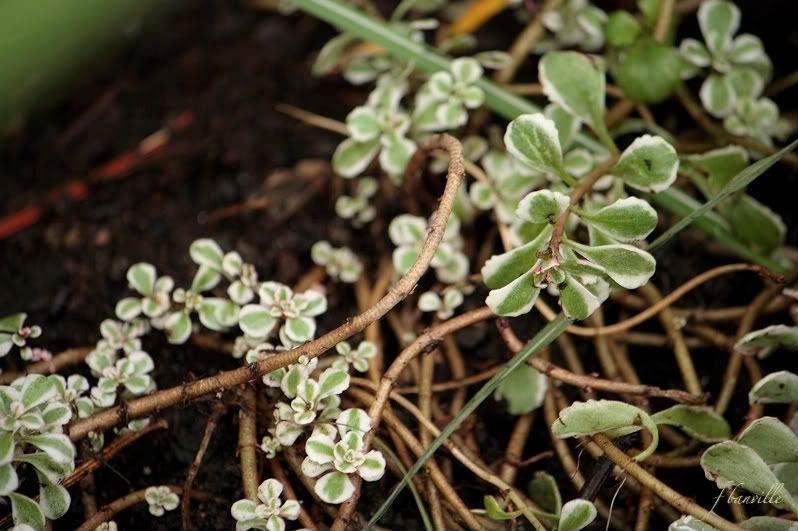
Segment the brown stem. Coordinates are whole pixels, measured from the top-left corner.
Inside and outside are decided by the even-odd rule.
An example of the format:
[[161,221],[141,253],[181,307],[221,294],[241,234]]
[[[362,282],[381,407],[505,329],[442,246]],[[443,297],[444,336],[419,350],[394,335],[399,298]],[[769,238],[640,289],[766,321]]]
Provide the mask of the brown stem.
[[238,447],[242,483],[244,496],[253,501],[257,500],[258,487],[260,483],[259,478],[257,458],[257,426],[256,422],[257,410],[257,401],[254,387],[246,387],[243,391],[241,397],[242,401],[239,411],[239,424]]
[[[671,341],[675,357],[687,390],[694,395],[698,395],[702,394],[702,388],[689,350],[687,346],[683,335],[675,323],[675,318],[671,310],[667,307],[663,307],[659,315],[659,319],[662,325]],[[662,300],[661,294],[653,284],[648,283],[640,288],[640,292],[651,304],[655,304]]]
[[464,175],[462,147],[458,140],[447,134],[431,136],[421,148],[421,152],[437,148],[447,149],[450,159],[446,185],[419,256],[408,272],[375,305],[324,335],[301,346],[238,369],[227,371],[155,393],[118,406],[74,423],[69,427],[69,435],[73,441],[80,440],[91,431],[100,431],[113,427],[123,420],[143,417],[171,406],[193,400],[208,394],[220,392],[254,380],[265,374],[294,363],[302,356],[314,358],[332,348],[338,343],[351,337],[382,317],[413,291],[419,279],[426,271],[443,237],[447,221],[453,207],[457,192]]
[[[539,357],[531,357],[529,363],[539,371],[549,377],[580,388],[609,392],[613,393],[667,398],[676,402],[690,404],[700,404],[705,402],[707,398],[706,394],[695,396],[681,390],[663,389],[653,386],[614,381],[596,377],[576,374],[569,371]],[[506,320],[498,320],[497,324],[502,338],[512,353],[522,349],[523,344],[514,333]]]
[[206,423],[205,429],[198,449],[194,459],[191,464],[187,473],[183,486],[183,493],[181,509],[181,521],[183,530],[188,531],[192,526],[190,515],[191,495],[193,482],[198,472],[214,431],[222,414],[226,411],[226,407],[220,402],[213,402],[212,411]]

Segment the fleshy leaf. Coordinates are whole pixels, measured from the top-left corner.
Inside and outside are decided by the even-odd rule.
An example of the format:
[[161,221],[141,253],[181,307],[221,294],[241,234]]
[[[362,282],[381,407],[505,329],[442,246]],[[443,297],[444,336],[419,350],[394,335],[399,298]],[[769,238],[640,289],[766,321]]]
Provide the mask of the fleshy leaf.
[[735,235],[748,244],[766,254],[770,254],[778,248],[783,245],[786,234],[786,227],[780,216],[747,194],[742,196],[732,203],[722,204],[718,209],[729,222]]
[[551,233],[551,226],[548,225],[531,241],[503,254],[493,256],[486,262],[481,271],[483,281],[487,287],[494,289],[504,287],[524,273],[530,270],[536,259],[536,255],[549,240]]
[[595,506],[590,501],[583,499],[575,499],[566,503],[561,509],[558,527],[558,531],[578,531],[586,527],[595,520],[597,513]]
[[148,295],[152,294],[154,288],[156,277],[155,267],[149,263],[140,262],[130,267],[127,272],[127,279],[131,288],[135,290],[142,295]]
[[754,531],[798,531],[798,525],[793,521],[775,517],[760,516],[750,518],[740,523],[741,527],[747,530]]
[[520,202],[517,209],[516,214],[519,218],[535,223],[545,223],[554,224],[563,212],[566,210],[570,203],[570,198],[566,195],[559,192],[544,189],[532,192],[526,195]]
[[60,485],[51,485],[42,484],[40,490],[40,500],[39,505],[45,517],[52,520],[60,518],[67,513],[70,506],[71,498],[67,489]]
[[642,38],[624,51],[620,63],[614,71],[615,80],[623,90],[626,97],[635,102],[650,103],[658,103],[667,99],[680,79],[683,66],[682,59],[678,52],[670,46],[655,41],[649,38]]
[[798,401],[798,375],[787,371],[779,371],[767,375],[756,383],[749,392],[749,404],[755,404],[782,403],[789,403]]
[[714,412],[711,408],[678,404],[667,409],[656,413],[651,416],[652,420],[657,424],[663,424],[677,427],[684,431],[691,436],[703,442],[719,442],[730,438],[732,434],[730,426],[722,416]]
[[277,321],[266,308],[260,305],[250,304],[243,307],[239,314],[239,326],[246,335],[257,338],[264,338],[272,331]]
[[628,186],[642,191],[659,192],[670,187],[677,177],[679,162],[678,156],[674,148],[666,141],[659,136],[644,135],[635,139],[630,146],[625,149],[616,165],[610,173],[614,176],[623,180]]
[[511,520],[521,515],[523,513],[519,510],[511,512],[506,511],[498,502],[495,497],[489,495],[483,496],[483,502],[485,509],[485,513],[490,519],[499,521],[504,520]]
[[216,271],[221,271],[224,253],[218,244],[213,239],[203,238],[195,241],[191,244],[189,252],[193,261],[199,265],[204,265]]
[[498,289],[492,289],[486,299],[486,303],[497,315],[506,316],[516,316],[529,312],[534,304],[540,292],[540,288],[534,285],[534,269],[530,270],[508,284]]
[[681,518],[671,523],[667,531],[718,531],[716,528],[691,516],[682,516]]
[[380,142],[378,138],[365,142],[359,142],[353,138],[349,138],[340,143],[333,155],[332,164],[335,171],[343,177],[348,178],[352,178],[363,172],[368,166],[377,154],[380,148]]
[[645,239],[656,227],[658,219],[656,211],[644,200],[634,197],[629,197],[620,199],[609,205],[595,212],[579,213],[582,218],[607,235],[621,242],[627,242]]
[[764,358],[768,356],[775,350],[779,348],[783,348],[794,351],[798,349],[798,326],[772,325],[762,329],[751,332],[739,339],[735,345],[735,350],[745,355],[756,355],[760,358]]
[[0,496],[6,496],[18,489],[19,483],[19,478],[13,465],[11,463],[0,465]]
[[588,317],[600,307],[602,301],[582,284],[573,275],[566,275],[566,281],[565,286],[560,291],[560,303],[564,312],[570,319],[579,320],[583,320]]
[[562,507],[562,500],[559,488],[555,479],[552,475],[544,471],[537,471],[534,475],[528,486],[527,490],[530,498],[544,510],[554,514],[559,514]]
[[773,498],[780,497],[785,505],[794,512],[798,514],[798,503],[786,490],[762,458],[753,449],[733,441],[726,441],[712,446],[705,451],[701,459],[701,464],[707,478],[715,481],[719,488],[727,488],[737,486],[757,495],[764,496],[769,495]]
[[45,527],[45,518],[39,506],[35,501],[28,497],[17,493],[11,493],[10,495],[14,525],[28,525],[36,531],[43,531]]
[[763,417],[751,423],[740,435],[737,439],[738,443],[752,448],[769,465],[789,462],[798,463],[798,438],[789,427],[778,419],[773,417]]
[[354,491],[354,486],[346,474],[336,471],[325,475],[317,481],[314,490],[321,500],[327,503],[336,504],[342,503],[350,498]]
[[584,257],[605,269],[607,275],[614,281],[624,288],[633,289],[640,287],[648,281],[655,271],[656,261],[649,253],[631,245],[617,244],[592,247],[568,240],[565,244],[575,250]]
[[551,426],[552,434],[560,438],[565,438],[592,435],[598,433],[609,433],[613,435],[624,435],[638,431],[642,427],[651,433],[652,437],[651,444],[642,452],[634,458],[639,461],[643,461],[654,452],[658,444],[658,431],[656,425],[648,414],[636,407],[622,402],[610,400],[589,400],[585,402],[576,402],[561,411],[558,418]]
[[168,334],[167,338],[170,343],[175,344],[181,344],[185,343],[191,334],[192,328],[191,323],[191,319],[187,313],[182,311],[178,312],[175,312],[169,315],[165,322],[165,327]]
[[515,369],[502,382],[497,389],[495,394],[497,399],[502,399],[506,401],[508,413],[512,415],[521,415],[539,408],[542,404],[547,388],[547,378],[532,366],[525,364]]
[[516,158],[532,168],[539,171],[560,175],[564,175],[563,157],[557,128],[554,122],[540,113],[521,115],[510,123],[506,130],[504,139],[507,150]]
[[733,3],[725,0],[712,0],[702,3],[698,11],[698,19],[701,30],[710,52],[716,53],[726,50],[731,43],[732,38],[739,27],[740,19],[740,11]]
[[700,88],[699,95],[702,103],[707,112],[715,117],[720,118],[727,116],[733,111],[736,99],[734,88],[729,77],[713,73],[709,75]]
[[595,130],[604,130],[605,92],[605,76],[593,59],[586,55],[575,52],[558,52],[546,53],[539,63],[539,78],[543,86],[544,91],[551,101],[560,105],[589,125]]

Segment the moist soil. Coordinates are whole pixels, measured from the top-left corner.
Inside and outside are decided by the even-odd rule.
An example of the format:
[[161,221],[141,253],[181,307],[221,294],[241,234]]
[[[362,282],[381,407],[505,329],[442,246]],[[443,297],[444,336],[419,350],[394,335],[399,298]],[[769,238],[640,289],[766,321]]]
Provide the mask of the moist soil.
[[[124,273],[131,264],[146,260],[185,286],[194,270],[186,250],[195,238],[211,237],[256,265],[262,277],[292,284],[311,268],[309,247],[321,238],[348,245],[365,257],[372,277],[380,256],[391,252],[383,229],[402,201],[386,200],[380,207],[381,217],[367,230],[354,230],[334,216],[333,199],[350,184],[332,176],[327,161],[341,137],[312,127],[280,113],[274,105],[285,102],[340,120],[365,94],[334,77],[319,79],[309,75],[314,53],[334,33],[325,25],[301,15],[286,17],[230,1],[208,1],[188,4],[155,23],[96,80],[72,93],[47,113],[34,117],[24,133],[0,146],[0,200],[3,216],[35,204],[43,210],[41,221],[0,241],[0,315],[24,311],[45,330],[39,344],[56,351],[97,342],[99,322],[113,315],[114,303],[127,293]],[[164,412],[170,427],[148,435],[98,470],[95,494],[100,505],[152,484],[182,484],[205,428],[213,397]],[[227,500],[192,502],[192,520],[197,530],[232,529],[229,505],[242,496],[236,451],[237,415],[231,407],[215,432],[193,487]],[[156,361],[156,381],[162,389],[237,366],[230,357],[189,345],[174,347],[152,334],[144,344]],[[778,9],[791,10],[789,2],[743,2],[745,28],[762,36],[780,74],[795,69],[798,38]],[[699,234],[687,231],[658,252],[657,286],[665,294],[697,273],[729,260],[711,253]],[[796,227],[796,172],[781,164],[752,186],[751,193],[782,215],[788,227]],[[698,288],[679,305],[714,307],[745,304],[762,286],[753,275],[739,274]],[[483,405],[475,427],[483,459],[498,464],[513,422],[494,401]],[[507,356],[490,323],[484,323],[457,335],[471,370],[477,371]],[[667,349],[636,349],[631,354],[644,382],[665,386],[681,385]],[[179,529],[179,510],[154,519],[141,504],[115,517],[120,529]],[[703,505],[710,505],[718,492],[696,468],[686,473],[660,475]],[[328,330],[357,311],[350,290],[333,286],[329,290],[330,311],[319,320],[320,330]],[[708,389],[717,389],[726,363],[726,354],[710,349],[697,352],[694,359]],[[382,523],[389,529],[420,527],[412,498],[405,493]],[[156,153],[120,165],[119,155],[133,153],[144,139],[164,128],[170,137]],[[475,508],[489,490],[456,467],[457,490]],[[504,26],[514,21],[503,15],[480,31],[487,48],[508,47]],[[546,469],[560,478],[566,499],[575,494],[556,460],[549,459],[522,471],[518,485],[524,485],[535,469]],[[53,528],[71,530],[83,521],[79,490],[73,487],[73,508]],[[523,455],[532,455],[551,448],[548,436],[539,419]],[[377,506],[388,484],[367,490],[360,507],[366,515]],[[729,418],[737,425],[746,412],[744,375]],[[529,338],[541,324],[536,316],[516,319],[519,335]],[[92,177],[85,194],[51,194],[74,181]],[[635,506],[637,498],[622,489],[615,506],[619,515]],[[431,198],[441,187],[441,176],[417,182]],[[597,370],[590,343],[579,343],[587,370]],[[674,108],[669,126],[692,128],[687,117]],[[795,111],[794,89],[778,98],[786,112]],[[260,208],[242,213],[240,206],[254,201]],[[582,457],[582,470],[589,473],[591,459]],[[616,319],[621,314],[609,307],[606,319]],[[234,406],[237,398],[229,392],[223,400]],[[651,529],[664,529],[666,524],[655,519]],[[387,344],[387,357],[397,352],[396,345]],[[3,370],[16,369],[10,355]],[[605,487],[609,493],[618,483],[612,478]],[[686,23],[686,34],[696,30]]]

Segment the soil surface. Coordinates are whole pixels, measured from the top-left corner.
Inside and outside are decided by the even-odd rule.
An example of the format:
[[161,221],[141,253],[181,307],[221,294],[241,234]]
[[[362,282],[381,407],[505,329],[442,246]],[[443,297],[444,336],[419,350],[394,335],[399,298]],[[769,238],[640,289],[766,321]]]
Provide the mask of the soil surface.
[[[343,183],[331,176],[326,162],[340,139],[336,134],[315,129],[277,111],[274,104],[285,102],[341,120],[364,94],[335,78],[318,79],[309,75],[313,54],[334,33],[327,26],[303,16],[285,17],[226,0],[190,3],[149,28],[103,75],[46,114],[33,120],[25,134],[0,148],[0,209],[4,215],[34,204],[43,207],[42,221],[0,242],[0,315],[24,310],[45,332],[39,344],[56,351],[97,342],[99,322],[113,315],[113,304],[127,293],[124,271],[135,262],[148,261],[181,284],[188,284],[193,267],[187,252],[191,240],[212,236],[226,249],[236,249],[267,278],[291,284],[310,268],[309,247],[322,238],[349,245],[369,259],[372,272],[379,255],[388,252],[383,219],[367,231],[353,231],[334,216],[332,204]],[[148,435],[96,472],[97,500],[102,505],[134,490],[155,484],[182,484],[202,436],[211,405],[202,401],[165,412],[170,428]],[[231,408],[217,430],[193,487],[227,499],[227,503],[193,501],[192,515],[197,530],[232,529],[228,505],[241,497],[237,454],[237,416]],[[152,334],[144,343],[156,362],[158,387],[165,388],[238,365],[234,359],[189,345],[174,348]],[[778,5],[791,10],[789,2],[742,2],[747,30],[761,35],[781,74],[794,68],[798,42],[789,17],[779,16]],[[665,294],[697,273],[728,260],[709,253],[702,239],[689,231],[658,252],[657,286]],[[789,228],[796,227],[796,172],[781,164],[752,187],[752,194],[781,214]],[[746,303],[761,287],[759,279],[742,273],[694,290],[680,305],[714,307]],[[458,335],[471,368],[483,368],[505,355],[490,323]],[[487,463],[501,458],[512,420],[490,401],[477,429]],[[635,353],[643,382],[680,386],[668,349],[644,349]],[[179,510],[155,520],[141,504],[115,517],[121,529],[179,529]],[[663,473],[663,477],[706,506],[718,493],[696,468],[684,477]],[[328,330],[356,311],[350,291],[332,287],[329,312],[320,319],[320,330]],[[709,349],[694,356],[708,388],[717,389],[727,357]],[[165,127],[170,137],[158,151],[126,167],[117,157],[135,151],[141,142]],[[411,497],[404,495],[386,527],[412,529],[417,520]],[[48,200],[48,192],[91,176],[94,180],[82,200],[63,194]],[[56,523],[55,529],[73,529],[84,520],[76,487],[71,512]],[[502,25],[514,22],[501,17],[484,29],[491,47],[508,45]],[[479,505],[485,486],[470,479],[456,487],[473,506]],[[525,456],[550,449],[549,437],[541,428],[530,437]],[[226,208],[265,196],[266,208],[226,216]],[[518,335],[529,338],[541,322],[533,317],[518,319]],[[560,477],[564,488],[569,484],[555,459],[539,465]],[[367,494],[361,507],[364,512],[385,492],[382,487]],[[794,89],[778,98],[788,111],[796,111]],[[729,417],[745,415],[745,399],[742,390]],[[622,492],[616,507],[637,503]],[[685,116],[674,110],[674,120],[688,127]],[[790,230],[790,243],[797,243],[798,231]],[[589,370],[596,369],[592,355],[585,362]],[[525,471],[518,483],[522,486],[532,471]],[[381,211],[390,213],[398,207],[388,204]],[[607,320],[618,317],[610,308]]]

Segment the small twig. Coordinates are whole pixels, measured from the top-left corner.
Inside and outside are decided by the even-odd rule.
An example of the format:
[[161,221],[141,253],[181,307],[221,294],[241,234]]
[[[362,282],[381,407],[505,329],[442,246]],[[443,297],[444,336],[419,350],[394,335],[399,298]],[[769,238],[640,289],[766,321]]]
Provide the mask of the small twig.
[[274,106],[276,110],[301,121],[316,127],[338,133],[345,136],[349,135],[348,129],[344,123],[302,109],[289,104],[282,103],[278,103]]
[[[690,404],[700,404],[706,402],[707,394],[702,394],[697,396],[681,390],[663,389],[653,386],[614,381],[596,377],[576,374],[555,365],[550,362],[539,357],[531,357],[529,363],[543,374],[549,377],[580,388],[623,394],[667,398],[676,402]],[[511,352],[517,352],[522,348],[523,344],[515,334],[507,321],[502,319],[496,321],[501,336]]]
[[256,421],[257,411],[257,401],[254,387],[246,386],[241,395],[241,405],[239,411],[239,425],[238,448],[240,463],[242,484],[245,497],[253,501],[257,500],[258,487],[260,483],[259,478],[257,459],[257,425]]
[[[694,395],[702,395],[702,389],[690,352],[686,344],[684,336],[676,325],[673,313],[668,307],[663,307],[659,314],[659,319],[669,338],[672,343],[673,352],[683,379],[687,390]],[[639,288],[639,292],[652,304],[656,304],[662,300],[661,294],[653,284],[647,283]]]
[[190,466],[183,485],[183,493],[181,511],[181,519],[183,531],[187,531],[192,528],[190,512],[192,484],[198,472],[205,454],[207,451],[210,441],[220,418],[226,412],[226,408],[222,402],[214,402],[211,413],[207,420],[204,432],[198,449],[194,459]]
[[509,49],[510,61],[505,67],[495,73],[494,78],[498,83],[507,83],[514,77],[518,69],[528,55],[545,33],[545,28],[543,24],[544,15],[549,12],[556,10],[560,4],[560,0],[545,0],[541,9],[539,9],[534,17],[517,37]]

